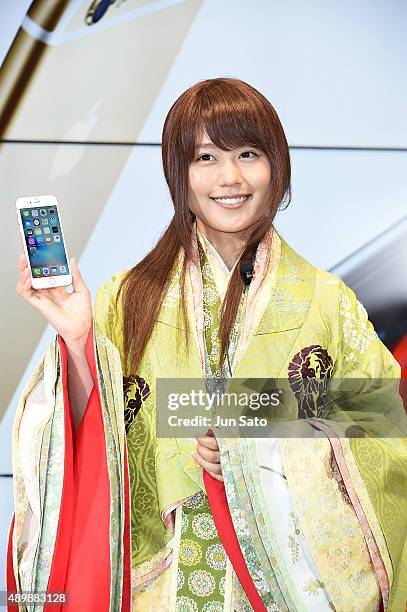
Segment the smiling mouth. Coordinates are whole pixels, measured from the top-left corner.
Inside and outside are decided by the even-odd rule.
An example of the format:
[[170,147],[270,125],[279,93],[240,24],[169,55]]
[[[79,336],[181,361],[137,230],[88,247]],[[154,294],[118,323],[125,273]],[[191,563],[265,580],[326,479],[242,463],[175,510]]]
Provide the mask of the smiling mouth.
[[238,196],[238,195],[234,196],[218,197],[220,198],[214,197],[209,198],[222,206],[233,207],[238,206],[246,202],[251,196],[251,194],[243,194],[245,195]]

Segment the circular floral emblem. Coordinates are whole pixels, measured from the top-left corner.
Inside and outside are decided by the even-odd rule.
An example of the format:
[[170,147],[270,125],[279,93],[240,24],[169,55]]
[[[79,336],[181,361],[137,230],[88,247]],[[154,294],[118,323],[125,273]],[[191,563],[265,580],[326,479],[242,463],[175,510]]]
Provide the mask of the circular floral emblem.
[[219,570],[225,569],[226,565],[226,555],[222,544],[213,544],[207,549],[206,554],[206,559],[207,563],[212,569]]
[[188,586],[192,593],[197,596],[206,597],[210,596],[214,592],[215,588],[215,580],[211,574],[207,571],[203,570],[194,570],[191,574],[188,579]]
[[150,394],[150,387],[146,381],[146,380],[137,375],[135,376],[127,377],[123,377],[124,407],[124,416],[126,433],[128,433],[131,424],[143,403],[148,397]]
[[205,495],[201,492],[199,492],[194,495],[186,499],[183,503],[184,506],[190,509],[195,509],[201,507],[204,503],[205,499]]
[[204,540],[209,540],[214,538],[217,534],[216,527],[212,517],[210,513],[200,513],[192,518],[192,529],[195,535],[200,538]]
[[223,612],[224,608],[224,606],[221,602],[217,601],[210,601],[206,603],[205,603],[203,607],[202,608],[202,612]]
[[288,379],[291,387],[296,397],[298,405],[298,419],[304,419],[314,417],[323,417],[325,400],[328,383],[333,371],[333,361],[326,349],[318,345],[313,345],[305,347],[295,354],[288,367]]
[[221,576],[223,577],[219,580],[219,586],[218,584],[219,591],[224,597],[225,593],[225,580],[226,580],[225,576]]
[[193,599],[185,596],[181,596],[176,598],[176,611],[179,612],[198,612],[198,608],[197,604],[193,601]]
[[180,549],[180,561],[185,565],[191,566],[196,565],[199,563],[202,557],[202,551],[198,543],[192,540],[188,539],[181,540]]

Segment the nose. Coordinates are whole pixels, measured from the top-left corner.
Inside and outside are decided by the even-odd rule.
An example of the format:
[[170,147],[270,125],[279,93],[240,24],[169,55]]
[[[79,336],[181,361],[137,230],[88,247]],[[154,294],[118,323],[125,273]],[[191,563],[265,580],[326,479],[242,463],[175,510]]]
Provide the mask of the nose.
[[226,160],[220,165],[219,170],[218,181],[220,186],[226,186],[230,185],[239,184],[242,182],[242,178],[241,173],[239,166],[235,161],[231,159],[232,160]]

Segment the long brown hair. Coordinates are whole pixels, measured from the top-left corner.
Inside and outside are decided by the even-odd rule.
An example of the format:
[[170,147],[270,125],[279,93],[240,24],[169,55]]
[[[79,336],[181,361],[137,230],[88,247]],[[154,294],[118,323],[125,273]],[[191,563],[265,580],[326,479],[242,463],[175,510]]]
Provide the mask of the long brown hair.
[[[230,78],[213,78],[196,83],[182,94],[171,107],[165,120],[162,136],[162,160],[165,177],[175,210],[173,218],[156,245],[140,262],[127,272],[120,286],[117,299],[123,291],[124,324],[123,335],[124,355],[131,372],[136,373],[170,283],[172,270],[182,248],[184,255],[180,276],[180,310],[186,330],[188,325],[185,291],[185,281],[188,261],[192,259],[192,233],[195,217],[188,207],[188,171],[195,154],[196,137],[204,130],[216,146],[224,150],[229,150],[249,145],[257,147],[267,155],[271,170],[271,179],[269,189],[269,206],[266,213],[252,226],[246,240],[246,246],[238,261],[254,258],[259,243],[271,227],[277,211],[283,203],[289,204],[291,197],[291,172],[289,148],[281,123],[273,106],[259,91],[241,80]],[[229,283],[223,304],[219,335],[221,346],[219,366],[223,367],[229,343],[230,336],[242,294],[243,287],[238,264],[235,268]]]

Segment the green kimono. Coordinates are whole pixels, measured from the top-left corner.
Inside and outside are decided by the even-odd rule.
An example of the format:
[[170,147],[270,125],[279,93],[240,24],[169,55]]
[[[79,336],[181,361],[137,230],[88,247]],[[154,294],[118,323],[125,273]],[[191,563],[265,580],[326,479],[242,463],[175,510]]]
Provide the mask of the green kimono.
[[[395,398],[390,412],[382,406],[383,392],[374,385],[377,380],[393,383],[400,378],[400,367],[379,339],[355,295],[338,277],[314,267],[300,256],[272,228],[257,249],[254,278],[241,304],[231,342],[229,379],[247,382],[250,389],[254,379],[285,380],[291,392],[290,408],[299,420],[289,422],[297,436],[260,437],[223,436],[221,426],[216,432],[228,505],[243,557],[265,610],[375,610],[404,611],[407,600],[407,441],[399,431],[406,431],[401,398]],[[132,610],[248,610],[252,609],[228,557],[221,563],[223,548],[213,539],[223,573],[215,587],[206,569],[200,585],[185,595],[181,561],[185,543],[185,508],[207,502],[202,469],[190,456],[196,445],[194,438],[157,437],[157,379],[207,379],[220,373],[213,369],[219,348],[216,330],[228,277],[210,244],[195,229],[193,259],[188,266],[187,299],[190,328],[187,332],[178,316],[180,255],[138,372],[127,371],[123,353],[123,310],[115,307],[114,298],[125,271],[111,278],[96,292],[93,338],[104,425],[117,441],[125,429],[130,491]],[[23,566],[25,574],[46,584],[50,569],[23,556],[30,538],[22,535],[29,483],[21,467],[24,454],[19,443],[20,424],[34,384],[32,380],[18,406],[13,433],[13,459],[15,472],[16,520],[11,546],[14,574],[18,577]],[[363,400],[356,406],[331,403],[329,412],[321,412],[319,402],[309,402],[311,385],[335,379],[356,381]],[[36,383],[45,375],[44,365],[48,363],[47,385],[58,390],[49,401],[51,420],[61,419],[61,371],[45,356],[34,374]],[[109,480],[116,478],[114,508],[123,509],[125,471],[122,446],[117,442],[114,453],[107,452]],[[349,426],[363,427],[377,435],[345,437]],[[124,552],[118,551],[110,572],[123,575]],[[53,478],[39,463],[40,479],[44,487],[53,487]],[[277,515],[272,493],[277,491],[288,516]],[[111,518],[118,534],[124,534],[124,512]],[[50,354],[59,363],[58,341],[49,347]],[[39,513],[46,519],[46,506],[38,499]],[[123,379],[123,398],[118,398],[119,379]],[[53,436],[47,438],[47,452],[52,453]],[[189,354],[182,338],[189,335]],[[52,549],[52,532],[46,543]],[[370,412],[366,420],[366,397]],[[41,436],[41,429],[36,426],[35,435]],[[109,610],[115,610],[112,597]]]

